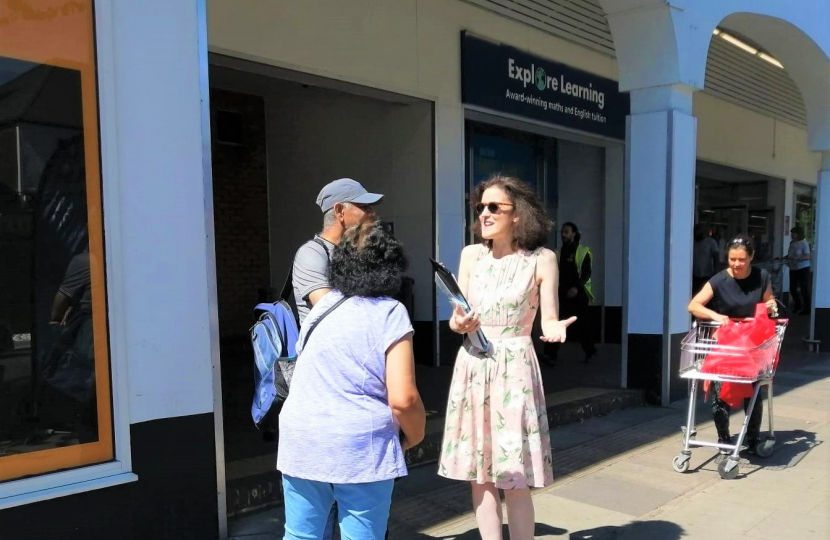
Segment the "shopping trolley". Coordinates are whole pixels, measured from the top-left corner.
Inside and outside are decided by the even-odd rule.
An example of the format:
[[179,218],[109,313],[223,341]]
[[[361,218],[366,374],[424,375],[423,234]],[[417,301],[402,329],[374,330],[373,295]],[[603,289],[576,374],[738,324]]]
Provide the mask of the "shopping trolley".
[[[722,479],[734,479],[739,473],[740,453],[753,409],[763,387],[767,387],[768,399],[768,438],[758,441],[754,449],[758,457],[767,457],[772,454],[775,443],[773,424],[773,393],[772,380],[777,366],[777,362],[788,321],[784,319],[776,319],[776,334],[755,348],[721,345],[717,343],[716,333],[720,323],[697,321],[681,343],[680,362],[680,377],[689,380],[690,394],[686,426],[682,428],[683,451],[673,458],[673,470],[681,473],[688,472],[692,447],[711,447],[731,452],[728,457],[720,456],[718,471]],[[700,440],[696,439],[695,416],[698,382],[707,381],[753,384],[754,390],[740,431],[734,445]],[[746,359],[748,369],[739,374],[702,372],[703,362],[711,353],[719,356]]]
[[764,269],[769,273],[771,280],[771,284],[774,296],[779,299],[783,299],[783,279],[784,269],[786,266],[786,262],[781,259],[773,259],[775,260],[760,262],[753,262],[752,266]]

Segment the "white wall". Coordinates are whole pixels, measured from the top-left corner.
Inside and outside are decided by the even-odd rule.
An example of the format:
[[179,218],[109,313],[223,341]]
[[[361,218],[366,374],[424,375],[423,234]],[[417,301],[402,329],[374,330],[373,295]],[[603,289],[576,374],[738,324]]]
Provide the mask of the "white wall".
[[605,148],[605,247],[604,251],[605,261],[605,306],[622,306],[623,292],[624,240],[625,190],[624,180],[625,172],[625,149],[622,145]]
[[814,186],[821,161],[820,154],[808,151],[806,130],[739,107],[703,92],[696,92],[694,96],[694,113],[698,120],[697,155],[699,159],[781,178],[791,178]]
[[558,211],[557,226],[560,230],[563,223],[571,221],[576,224],[582,236],[581,243],[591,248],[593,254],[592,269],[592,290],[596,296],[595,305],[605,305],[605,148],[561,140],[557,146],[559,206]]
[[114,139],[102,141],[104,171],[118,171],[103,177],[107,224],[109,308],[112,355],[126,355],[130,373],[115,373],[116,381],[127,379],[131,423],[214,411],[212,378],[213,332],[217,331],[212,219],[212,195],[209,170],[209,133],[205,133],[207,89],[202,71],[207,67],[199,32],[197,2],[140,1],[112,3],[114,71],[101,73],[102,83],[114,91],[115,108],[102,111],[102,122],[114,122]]
[[[463,129],[464,109],[460,101],[460,32],[464,30],[612,79],[619,78],[615,59],[459,0],[353,0],[297,2],[293,0],[208,0],[210,49],[215,52],[285,68],[435,101],[435,164],[436,214],[439,258],[455,268],[464,239],[464,150]],[[698,127],[698,158],[778,177],[814,184],[820,159],[807,151],[807,130],[775,121],[699,91],[694,98]],[[442,301],[438,317],[446,319],[450,311]],[[605,222],[620,221],[610,213]]]

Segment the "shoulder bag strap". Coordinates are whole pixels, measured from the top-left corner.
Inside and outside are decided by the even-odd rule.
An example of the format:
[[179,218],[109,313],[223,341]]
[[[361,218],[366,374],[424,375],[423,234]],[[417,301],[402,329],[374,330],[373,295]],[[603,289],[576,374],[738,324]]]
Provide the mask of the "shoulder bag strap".
[[322,239],[318,236],[315,235],[312,240],[323,248],[326,254],[328,259],[330,260],[331,256],[327,243]]
[[322,315],[312,322],[306,335],[305,336],[305,340],[303,344],[303,349],[308,342],[311,335],[316,328],[319,323],[328,315],[347,300],[349,298],[344,296],[334,304],[327,309]]

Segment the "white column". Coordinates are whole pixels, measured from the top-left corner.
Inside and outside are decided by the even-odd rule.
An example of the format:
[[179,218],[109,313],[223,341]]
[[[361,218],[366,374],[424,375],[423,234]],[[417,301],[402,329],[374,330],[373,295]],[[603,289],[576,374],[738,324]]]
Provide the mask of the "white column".
[[692,88],[677,85],[632,91],[631,97],[631,114],[628,120],[628,158],[626,178],[626,243],[624,317],[627,386],[646,389],[664,405],[681,394],[686,386],[670,383],[676,377],[679,340],[689,329],[690,319],[686,309],[691,293],[692,236],[696,153],[696,120],[692,114]]
[[[462,107],[437,103],[435,107],[435,145],[436,149],[435,210],[436,258],[456,274],[465,239],[466,211],[464,201],[466,180],[465,171],[464,111]],[[442,293],[436,291],[435,344],[435,357],[437,365],[441,365],[441,358],[454,355],[459,343],[455,341],[455,335],[449,333],[447,322],[451,314],[451,307]]]
[[603,335],[605,343],[620,343],[623,297],[624,234],[623,230],[625,206],[625,147],[621,145],[614,145],[605,148],[605,220],[604,255],[605,295],[603,323]]
[[[790,229],[795,226],[794,203],[794,179],[788,177],[785,181],[784,210],[783,214],[784,218],[782,227],[783,233],[782,252],[777,256],[784,256],[787,254],[791,240]],[[783,272],[782,293],[788,293],[789,289],[789,271]]]
[[813,259],[813,308],[811,331],[811,337],[820,340],[822,348],[826,351],[830,345],[830,282],[827,278],[830,273],[830,151],[823,151],[823,158],[822,169],[818,174],[818,187],[816,204],[816,229],[815,252]]

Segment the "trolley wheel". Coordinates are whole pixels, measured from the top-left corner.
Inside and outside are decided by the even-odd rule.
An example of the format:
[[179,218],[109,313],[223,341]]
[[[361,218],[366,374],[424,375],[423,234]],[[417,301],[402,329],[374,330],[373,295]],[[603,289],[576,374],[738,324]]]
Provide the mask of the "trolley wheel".
[[766,439],[768,440],[758,441],[754,448],[756,455],[762,458],[766,458],[772,455],[774,448],[775,443],[775,439]]
[[672,464],[674,471],[680,473],[684,473],[688,471],[690,466],[690,456],[680,454],[674,457]]
[[[739,463],[735,462],[731,459],[725,459],[718,464],[718,472],[721,478],[727,480],[733,480],[738,476],[739,472]],[[729,470],[726,469],[728,463],[734,463],[734,467]]]

